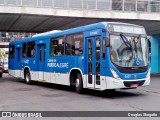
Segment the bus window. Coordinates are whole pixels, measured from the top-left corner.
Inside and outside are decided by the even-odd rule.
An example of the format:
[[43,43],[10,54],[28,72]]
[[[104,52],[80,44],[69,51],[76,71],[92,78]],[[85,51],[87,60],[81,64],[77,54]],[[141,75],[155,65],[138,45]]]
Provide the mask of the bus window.
[[100,85],[100,63],[98,61],[96,64],[96,84]]
[[100,58],[100,38],[96,38],[96,60],[99,60]]
[[83,52],[83,33],[77,33],[79,34],[68,35],[66,39],[66,43],[65,52],[66,55],[81,55]]
[[9,50],[9,58],[14,58],[15,54],[14,56],[15,52],[14,54],[15,49],[15,46],[14,45],[10,45]]
[[27,45],[27,57],[34,57],[35,55],[35,42],[28,42]]
[[59,56],[63,55],[64,51],[64,37],[61,37],[57,38],[51,39],[50,46],[50,55],[53,56]]
[[75,55],[81,55],[83,52],[83,34],[76,34],[75,36],[74,34],[75,46]]
[[40,56],[40,61],[42,61],[42,45],[40,48],[39,55],[40,55],[39,58]]
[[23,43],[22,48],[22,55],[23,59],[25,57],[27,57],[27,52],[26,43]]
[[88,60],[91,61],[92,61],[92,39],[89,39],[88,44]]
[[107,39],[103,38],[103,42],[102,55],[102,59],[105,59],[106,55],[105,57],[106,45],[106,40]]
[[89,63],[88,72],[88,80],[89,84],[92,84],[92,65],[93,64]]

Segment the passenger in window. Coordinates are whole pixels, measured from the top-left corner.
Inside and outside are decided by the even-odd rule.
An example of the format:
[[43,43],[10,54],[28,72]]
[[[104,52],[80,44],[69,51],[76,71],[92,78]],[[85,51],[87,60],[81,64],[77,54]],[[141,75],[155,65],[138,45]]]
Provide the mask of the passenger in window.
[[61,55],[61,52],[59,48],[57,48],[57,52],[56,55],[59,56]]
[[23,53],[23,57],[26,57],[26,53]]
[[35,46],[32,46],[31,55],[31,57],[34,57],[35,55]]
[[79,54],[82,54],[83,50],[83,48],[81,46],[79,49]]
[[26,52],[26,50],[24,50],[22,55],[23,57],[27,57]]
[[62,45],[60,49],[61,55],[63,55],[64,49]]
[[63,49],[61,47],[57,47],[57,55],[59,56],[63,54]]

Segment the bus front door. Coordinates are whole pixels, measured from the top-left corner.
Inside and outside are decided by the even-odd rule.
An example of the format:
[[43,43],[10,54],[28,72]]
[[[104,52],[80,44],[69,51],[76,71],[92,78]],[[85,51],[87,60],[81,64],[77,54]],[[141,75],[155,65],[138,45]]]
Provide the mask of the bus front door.
[[87,49],[88,54],[87,52],[88,57],[87,57],[88,59],[87,62],[88,60],[87,65],[88,63],[87,67],[88,73],[87,78],[88,76],[87,83],[87,87],[94,88],[100,88],[100,37],[91,37],[87,39],[88,51]]
[[38,80],[43,81],[44,79],[44,68],[45,54],[45,44],[41,44],[39,45],[38,46],[38,55],[39,53],[38,62]]

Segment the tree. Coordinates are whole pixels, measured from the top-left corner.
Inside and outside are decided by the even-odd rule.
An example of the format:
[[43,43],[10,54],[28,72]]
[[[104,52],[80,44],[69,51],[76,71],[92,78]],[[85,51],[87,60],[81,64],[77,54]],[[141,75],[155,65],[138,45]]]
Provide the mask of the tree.
[[7,56],[7,55],[4,49],[0,48],[0,56],[1,60],[0,61],[3,62],[5,58],[6,60]]

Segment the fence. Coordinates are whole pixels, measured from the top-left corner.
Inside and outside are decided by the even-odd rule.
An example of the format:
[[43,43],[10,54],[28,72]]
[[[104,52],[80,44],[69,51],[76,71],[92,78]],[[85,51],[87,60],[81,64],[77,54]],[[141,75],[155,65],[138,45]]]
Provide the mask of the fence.
[[112,10],[125,11],[142,12],[160,12],[160,0],[0,0],[0,5],[15,6],[27,6],[34,7],[51,8],[57,8],[74,9],[84,9],[101,10]]
[[[17,40],[26,39],[24,38],[29,38],[36,34],[37,33],[25,33],[13,32],[7,33],[9,32],[0,32],[0,42],[9,42]],[[2,34],[3,34],[3,35],[2,36]]]

